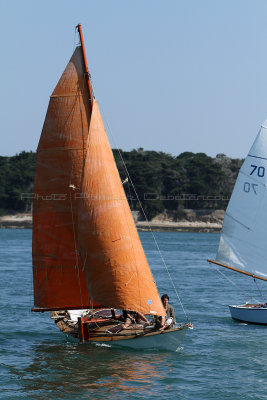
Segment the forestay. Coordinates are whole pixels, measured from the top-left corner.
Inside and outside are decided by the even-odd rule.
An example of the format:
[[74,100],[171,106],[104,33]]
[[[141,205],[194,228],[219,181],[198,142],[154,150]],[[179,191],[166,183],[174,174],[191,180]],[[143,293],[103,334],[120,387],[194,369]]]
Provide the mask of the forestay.
[[222,232],[220,239],[220,243],[216,259],[219,262],[262,278],[267,278],[267,251],[266,238],[267,216],[267,194],[266,190],[267,178],[267,119],[262,126],[241,168],[228,206],[225,215]]

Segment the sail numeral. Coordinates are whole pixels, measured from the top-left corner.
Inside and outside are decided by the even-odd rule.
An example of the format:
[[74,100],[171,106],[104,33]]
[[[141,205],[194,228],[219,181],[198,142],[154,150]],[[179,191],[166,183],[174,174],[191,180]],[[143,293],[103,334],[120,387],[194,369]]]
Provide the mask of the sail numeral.
[[265,168],[261,166],[261,167],[258,168],[258,175],[259,177],[263,177],[265,173]]
[[259,185],[257,184],[252,183],[246,182],[245,181],[244,186],[243,188],[244,192],[249,193],[251,191],[255,193],[253,194],[257,194],[256,187]]
[[265,168],[262,166],[259,167],[255,165],[251,165],[252,169],[252,171],[250,173],[251,176],[257,169],[257,173],[258,177],[264,177],[265,172]]

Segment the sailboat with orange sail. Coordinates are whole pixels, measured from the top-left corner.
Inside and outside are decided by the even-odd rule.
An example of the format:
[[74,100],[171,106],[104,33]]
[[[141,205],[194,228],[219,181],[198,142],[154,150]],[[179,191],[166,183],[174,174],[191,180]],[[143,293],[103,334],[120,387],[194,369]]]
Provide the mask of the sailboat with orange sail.
[[147,348],[154,347],[175,350],[180,343],[190,323],[184,323],[162,331],[156,330],[153,324],[148,326],[134,325],[129,329],[122,329],[121,310],[130,310],[149,316],[164,316],[165,312],[137,232],[105,130],[97,102],[94,96],[87,64],[81,25],[77,25],[80,41],[56,86],[51,96],[37,151],[33,207],[33,251],[34,311],[39,312],[49,311],[60,330],[85,342],[102,342],[138,348]]

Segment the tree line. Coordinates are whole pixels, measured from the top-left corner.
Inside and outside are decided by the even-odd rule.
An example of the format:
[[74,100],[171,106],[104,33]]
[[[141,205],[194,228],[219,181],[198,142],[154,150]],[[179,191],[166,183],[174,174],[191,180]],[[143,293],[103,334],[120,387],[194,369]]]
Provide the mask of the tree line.
[[[232,159],[220,153],[214,158],[210,157],[203,153],[197,153],[185,152],[175,156],[163,152],[147,151],[140,148],[132,151],[113,150],[114,156],[129,204],[133,211],[139,211],[142,216],[143,209],[148,219],[150,219],[166,210],[175,219],[181,218],[184,214],[184,209],[226,209],[237,175],[242,163],[241,159]],[[36,153],[24,151],[12,157],[0,156],[0,214],[4,214],[16,212],[26,212],[31,210],[31,204],[30,200],[23,199],[22,193],[31,193],[33,189]]]

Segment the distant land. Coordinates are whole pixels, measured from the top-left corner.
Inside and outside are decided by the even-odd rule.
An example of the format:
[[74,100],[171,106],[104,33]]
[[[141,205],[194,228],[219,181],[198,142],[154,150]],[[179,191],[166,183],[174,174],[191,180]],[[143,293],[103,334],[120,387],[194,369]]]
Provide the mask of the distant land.
[[[148,230],[142,208],[155,230],[163,230],[163,225],[169,230],[188,230],[194,230],[192,224],[198,229],[199,224],[204,226],[198,230],[205,230],[205,225],[216,231],[220,229],[224,211],[227,206],[238,172],[244,160],[238,159],[232,159],[223,154],[219,154],[214,158],[210,157],[203,153],[197,153],[185,152],[175,156],[162,152],[148,151],[141,148],[127,152],[120,150],[113,150],[114,157],[123,183],[128,176],[124,164],[131,178],[123,185],[136,222],[140,230]],[[10,157],[0,156],[0,227],[10,227],[7,216],[11,216],[13,221],[18,220],[19,216],[29,221],[27,227],[31,227],[32,194],[35,165],[35,152],[23,152]],[[17,227],[26,227],[18,222]],[[130,183],[134,183],[134,189]],[[215,224],[213,228],[210,224]]]

